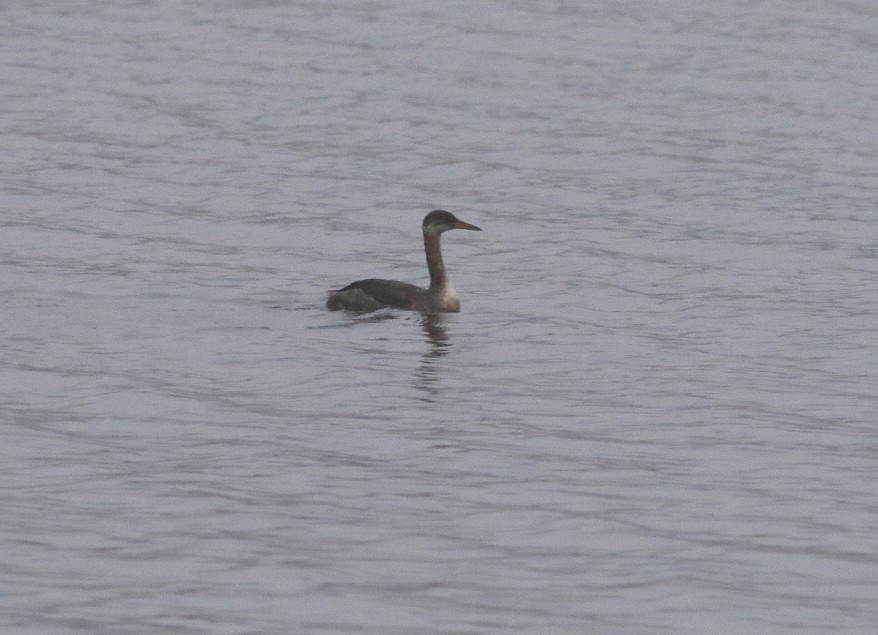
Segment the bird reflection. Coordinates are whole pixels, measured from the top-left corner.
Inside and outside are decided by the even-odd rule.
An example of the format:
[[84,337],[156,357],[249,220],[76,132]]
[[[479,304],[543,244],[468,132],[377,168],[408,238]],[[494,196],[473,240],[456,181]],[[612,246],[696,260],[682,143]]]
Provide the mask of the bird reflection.
[[451,346],[448,334],[444,324],[445,316],[441,314],[426,314],[421,318],[420,323],[428,348],[422,355],[420,364],[416,372],[417,386],[425,395],[422,399],[430,404],[439,401],[438,370],[442,367],[436,362],[447,354]]

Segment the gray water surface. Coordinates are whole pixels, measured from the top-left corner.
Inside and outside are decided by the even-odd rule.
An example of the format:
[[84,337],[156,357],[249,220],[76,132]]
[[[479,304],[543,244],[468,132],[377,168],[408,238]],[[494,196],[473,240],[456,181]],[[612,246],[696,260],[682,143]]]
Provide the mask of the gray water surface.
[[[3,129],[0,156],[0,631],[12,633],[873,633],[878,625],[878,207],[878,10],[868,1],[777,3],[749,0],[728,3],[418,2],[11,3],[0,10]],[[419,230],[422,215],[441,206],[485,231],[448,233],[442,244],[463,311],[433,318],[394,310],[359,316],[324,311],[325,291],[364,276],[426,281]]]

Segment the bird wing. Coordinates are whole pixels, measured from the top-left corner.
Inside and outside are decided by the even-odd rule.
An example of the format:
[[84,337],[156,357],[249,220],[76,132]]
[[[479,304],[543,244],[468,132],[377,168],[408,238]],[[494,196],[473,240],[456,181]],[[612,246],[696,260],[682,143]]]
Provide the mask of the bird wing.
[[378,279],[364,279],[350,284],[339,291],[343,292],[358,289],[376,301],[387,306],[406,309],[411,309],[414,304],[415,297],[425,291],[414,285],[398,281]]

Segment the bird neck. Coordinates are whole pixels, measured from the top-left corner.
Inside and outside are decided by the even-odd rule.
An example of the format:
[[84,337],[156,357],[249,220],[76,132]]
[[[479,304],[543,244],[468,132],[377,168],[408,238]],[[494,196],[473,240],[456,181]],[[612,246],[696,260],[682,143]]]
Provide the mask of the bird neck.
[[440,234],[429,234],[424,232],[424,242],[427,264],[430,276],[430,289],[436,289],[445,287],[448,283],[447,275],[445,270],[440,247]]

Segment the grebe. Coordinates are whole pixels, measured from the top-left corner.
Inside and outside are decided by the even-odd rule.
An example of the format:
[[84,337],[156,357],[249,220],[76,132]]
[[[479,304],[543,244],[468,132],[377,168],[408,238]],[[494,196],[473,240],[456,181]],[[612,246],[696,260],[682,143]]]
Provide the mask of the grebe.
[[379,279],[366,279],[354,282],[341,289],[330,291],[326,306],[330,310],[371,311],[389,307],[419,311],[426,313],[457,312],[460,307],[459,298],[449,282],[443,263],[440,247],[440,237],[443,232],[453,229],[481,231],[479,227],[462,221],[446,210],[435,210],[426,215],[422,224],[424,244],[431,285],[427,289],[399,281]]

